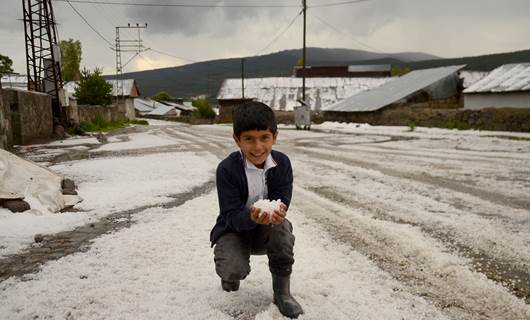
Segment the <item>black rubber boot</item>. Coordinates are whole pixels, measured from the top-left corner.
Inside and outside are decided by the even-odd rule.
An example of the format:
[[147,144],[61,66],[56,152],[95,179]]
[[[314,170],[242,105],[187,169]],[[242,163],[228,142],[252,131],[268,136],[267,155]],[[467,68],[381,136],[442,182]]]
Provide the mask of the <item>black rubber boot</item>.
[[301,314],[303,314],[303,310],[300,304],[291,296],[290,289],[290,276],[279,276],[272,274],[273,285],[274,297],[274,302],[278,307],[279,311],[285,316],[292,318],[297,318]]
[[236,291],[239,289],[240,284],[240,280],[221,280],[221,285],[223,290],[227,292]]

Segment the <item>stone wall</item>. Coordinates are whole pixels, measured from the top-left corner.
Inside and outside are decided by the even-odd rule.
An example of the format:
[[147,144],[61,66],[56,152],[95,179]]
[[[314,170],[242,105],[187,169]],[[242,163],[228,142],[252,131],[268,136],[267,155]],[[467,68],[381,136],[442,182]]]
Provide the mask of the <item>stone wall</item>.
[[345,112],[324,112],[323,121],[355,122],[356,123],[368,123],[372,125],[387,125],[437,127],[441,128],[458,129],[472,129],[504,131],[525,132],[530,132],[530,109],[506,108],[491,108],[479,110],[467,110],[460,108],[445,109],[415,108],[405,107],[407,108],[397,108],[385,109],[373,112],[343,113]]
[[42,139],[50,139],[53,135],[53,125],[52,102],[51,96],[47,94],[14,89],[2,89],[3,118],[2,135],[3,144],[6,149],[10,148],[13,144],[27,144],[35,140]]

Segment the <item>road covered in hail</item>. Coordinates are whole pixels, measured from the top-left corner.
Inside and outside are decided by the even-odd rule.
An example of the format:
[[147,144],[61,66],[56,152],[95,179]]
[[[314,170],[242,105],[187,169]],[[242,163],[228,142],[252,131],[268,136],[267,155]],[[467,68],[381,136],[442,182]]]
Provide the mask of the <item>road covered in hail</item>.
[[[294,170],[294,195],[287,217],[293,222],[296,239],[294,268],[290,290],[306,311],[299,319],[530,319],[530,134],[513,133],[374,126],[355,124],[325,123],[311,127],[313,131],[298,131],[289,126],[281,126],[276,148],[290,156]],[[252,271],[237,292],[225,293],[215,272],[208,234],[219,211],[213,175],[218,162],[235,149],[229,125],[192,126],[151,120],[151,125],[133,127],[95,138],[74,138],[49,144],[21,147],[17,153],[75,181],[83,201],[64,213],[34,212],[14,214],[0,208],[0,266],[9,272],[0,281],[0,314],[7,319],[53,318],[80,319],[283,319],[272,300],[272,285],[265,255],[251,257]],[[37,244],[34,240],[37,234],[44,236]]]

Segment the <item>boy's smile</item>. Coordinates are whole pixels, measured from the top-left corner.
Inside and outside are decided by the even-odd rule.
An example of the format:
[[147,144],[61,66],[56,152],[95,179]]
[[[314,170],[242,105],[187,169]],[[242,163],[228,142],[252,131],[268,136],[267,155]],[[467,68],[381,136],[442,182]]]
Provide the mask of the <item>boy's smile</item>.
[[269,129],[266,130],[253,130],[245,131],[240,134],[239,138],[235,135],[233,136],[235,141],[241,150],[245,157],[257,167],[262,169],[268,156],[271,152],[272,148],[276,141],[277,135],[273,134]]

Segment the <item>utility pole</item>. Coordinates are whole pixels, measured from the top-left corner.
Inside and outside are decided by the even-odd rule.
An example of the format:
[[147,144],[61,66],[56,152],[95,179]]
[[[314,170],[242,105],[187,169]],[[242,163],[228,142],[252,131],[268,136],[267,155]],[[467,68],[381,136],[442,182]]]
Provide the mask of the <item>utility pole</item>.
[[62,81],[60,63],[61,58],[56,25],[54,17],[52,4],[51,0],[23,0],[23,16],[25,36],[26,60],[27,64],[28,90],[46,93],[52,96],[52,108],[54,120],[54,125],[60,124],[65,125],[66,117],[62,108],[60,98],[60,91],[62,87]]
[[306,0],[302,0],[303,4],[303,53],[302,80],[302,99],[305,103],[306,100],[305,93],[305,80],[306,60],[306,15],[307,7]]
[[242,58],[241,61],[241,72],[242,88],[241,86],[242,92],[242,99],[245,99],[244,86],[245,73],[244,68],[245,62],[245,58]]
[[[137,23],[131,27],[130,23],[126,26],[119,26],[115,27],[116,31],[115,45],[116,57],[116,75],[115,79],[116,87],[116,96],[119,97],[123,96],[123,78],[122,80],[123,68],[121,54],[123,52],[133,52],[137,55],[144,51],[145,51],[141,38],[140,29],[144,29],[147,28],[147,23],[141,26]],[[137,29],[138,33],[138,39],[130,40],[122,40],[120,37],[120,29]]]

